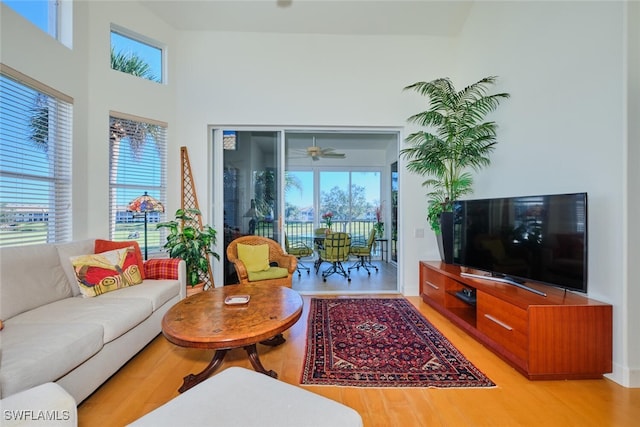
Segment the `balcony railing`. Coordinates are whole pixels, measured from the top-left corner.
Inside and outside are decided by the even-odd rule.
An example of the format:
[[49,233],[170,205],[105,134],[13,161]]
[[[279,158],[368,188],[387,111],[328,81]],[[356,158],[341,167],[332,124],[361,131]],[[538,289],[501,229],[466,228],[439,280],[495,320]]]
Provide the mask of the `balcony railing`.
[[[353,221],[334,221],[331,227],[332,231],[337,232],[345,232],[351,234],[352,243],[365,243],[369,235],[374,226],[375,222],[368,220],[355,220]],[[289,221],[285,223],[285,231],[290,241],[301,241],[311,247],[313,247],[314,232],[318,226],[310,221]],[[256,228],[255,234],[271,238],[275,240],[279,240],[274,234],[273,222],[267,221],[258,221]],[[319,227],[326,227],[323,223]]]

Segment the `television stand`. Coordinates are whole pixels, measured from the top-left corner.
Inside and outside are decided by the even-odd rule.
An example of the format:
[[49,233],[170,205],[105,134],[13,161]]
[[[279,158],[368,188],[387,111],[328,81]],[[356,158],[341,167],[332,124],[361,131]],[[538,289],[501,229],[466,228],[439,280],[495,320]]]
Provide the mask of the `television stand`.
[[483,279],[496,282],[504,283],[519,287],[533,293],[546,297],[547,295],[546,293],[528,286],[513,279],[507,277],[503,277],[488,275],[477,274],[462,272],[459,274],[463,277],[469,277],[474,278]]
[[420,295],[423,301],[531,380],[587,379],[602,378],[603,374],[612,372],[612,306],[574,293],[568,293],[561,289],[537,283],[524,283],[527,289],[505,281],[509,279],[484,276],[480,270],[468,270],[463,272],[459,266],[436,261],[421,261],[419,265],[420,271]]

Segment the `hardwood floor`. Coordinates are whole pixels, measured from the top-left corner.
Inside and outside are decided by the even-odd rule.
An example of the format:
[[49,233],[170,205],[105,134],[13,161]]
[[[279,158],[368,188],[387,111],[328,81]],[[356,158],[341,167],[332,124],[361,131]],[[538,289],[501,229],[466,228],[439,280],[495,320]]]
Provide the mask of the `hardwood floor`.
[[[425,304],[417,297],[408,297],[410,301],[473,363],[498,385],[494,389],[369,388],[314,386],[300,386],[306,389],[348,405],[361,413],[365,427],[384,426],[599,426],[636,426],[640,417],[640,389],[624,388],[607,379],[571,381],[529,381],[481,345]],[[170,343],[160,335],[84,402],[78,408],[80,426],[123,426],[177,396],[184,375],[202,370],[212,357],[212,351],[180,348]],[[287,342],[277,348],[259,346],[258,350],[265,368],[277,371],[280,380],[298,386],[303,363],[309,302],[310,296],[304,296],[305,310],[301,318],[285,335]],[[233,365],[252,369],[243,349],[229,351],[221,370]]]
[[[297,291],[303,294],[326,294],[367,293],[377,292],[382,293],[393,292],[397,292],[397,269],[395,264],[383,261],[378,257],[374,257],[372,264],[378,268],[378,273],[374,269],[370,269],[370,276],[364,268],[350,270],[351,283],[344,277],[337,274],[333,274],[327,278],[326,282],[322,280],[322,271],[331,265],[327,263],[323,263],[320,268],[318,274],[315,274],[313,267],[313,260],[309,261],[305,259],[301,260],[303,264],[311,268],[310,273],[303,271],[300,276],[294,274],[292,288]],[[355,258],[347,262],[343,263],[345,270],[356,262]]]

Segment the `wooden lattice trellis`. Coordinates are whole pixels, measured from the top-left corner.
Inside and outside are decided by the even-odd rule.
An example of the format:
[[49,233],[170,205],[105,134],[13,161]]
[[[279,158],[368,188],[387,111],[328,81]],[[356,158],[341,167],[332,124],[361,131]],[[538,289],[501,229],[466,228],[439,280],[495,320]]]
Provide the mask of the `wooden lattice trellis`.
[[[181,204],[182,209],[196,209],[200,210],[194,181],[188,154],[187,147],[184,146],[180,148],[181,152],[182,175]],[[208,260],[209,260],[207,273],[201,272],[199,277],[200,281],[204,283],[204,289],[206,290],[214,287],[214,282],[211,267],[211,257],[207,255]],[[201,216],[197,216],[197,223],[194,218],[193,224],[184,224],[188,226],[196,226],[201,229],[203,225]]]

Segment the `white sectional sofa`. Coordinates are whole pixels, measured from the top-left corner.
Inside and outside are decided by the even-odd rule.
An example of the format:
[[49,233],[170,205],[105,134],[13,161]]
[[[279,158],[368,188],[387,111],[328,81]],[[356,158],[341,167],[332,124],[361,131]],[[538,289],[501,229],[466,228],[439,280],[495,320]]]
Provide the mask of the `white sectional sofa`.
[[[79,404],[161,332],[161,320],[167,310],[186,295],[186,270],[184,261],[167,259],[149,260],[143,267],[154,271],[140,284],[123,288],[90,298],[81,296],[70,257],[94,253],[94,238],[70,243],[23,246],[0,249],[0,318],[4,327],[0,334],[0,398],[49,382],[54,382],[63,387]],[[156,277],[162,263],[170,272],[167,279]]]

